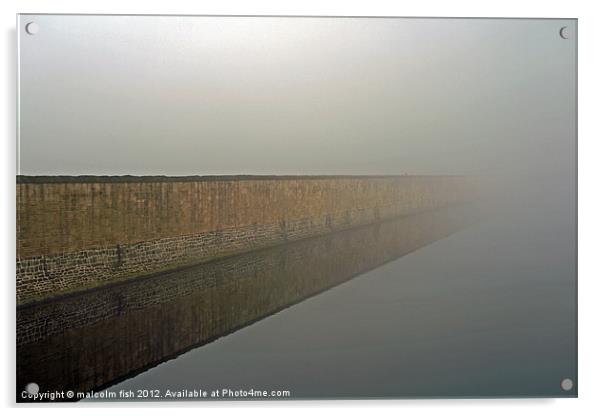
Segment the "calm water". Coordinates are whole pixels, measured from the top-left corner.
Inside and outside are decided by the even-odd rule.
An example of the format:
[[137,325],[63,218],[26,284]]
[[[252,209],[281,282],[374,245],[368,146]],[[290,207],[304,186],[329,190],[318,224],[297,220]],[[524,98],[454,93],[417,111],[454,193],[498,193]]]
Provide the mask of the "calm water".
[[[471,209],[455,209],[418,215],[251,253],[152,279],[106,289],[23,310],[18,312],[18,384],[35,381],[45,388],[111,392],[149,390],[149,395],[196,390],[288,390],[293,398],[489,396],[575,396],[577,391],[576,356],[576,286],[574,220],[567,208],[538,202],[532,206],[518,205],[482,218]],[[567,377],[575,381],[572,391],[563,391],[559,384]]]

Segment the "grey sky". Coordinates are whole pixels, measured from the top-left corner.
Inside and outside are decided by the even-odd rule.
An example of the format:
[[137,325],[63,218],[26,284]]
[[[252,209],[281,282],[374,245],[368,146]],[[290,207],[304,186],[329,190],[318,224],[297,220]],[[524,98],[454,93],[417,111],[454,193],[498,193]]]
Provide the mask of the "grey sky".
[[[487,174],[508,171],[570,174],[574,171],[576,21],[568,20],[416,19],[380,18],[262,18],[21,15],[20,20],[20,174],[161,174],[172,175],[213,174]],[[24,33],[26,23],[37,22],[40,31],[34,36]],[[560,27],[568,25],[569,40],[559,37]]]

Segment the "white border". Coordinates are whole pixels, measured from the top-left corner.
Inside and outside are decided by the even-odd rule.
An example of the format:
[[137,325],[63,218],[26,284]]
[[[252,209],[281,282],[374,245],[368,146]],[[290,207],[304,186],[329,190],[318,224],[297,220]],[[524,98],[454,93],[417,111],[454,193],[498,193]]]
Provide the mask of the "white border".
[[[502,17],[579,18],[579,284],[579,399],[538,400],[532,399],[478,400],[336,401],[203,403],[99,405],[86,406],[85,413],[106,415],[108,408],[145,406],[144,412],[163,415],[169,407],[178,407],[177,412],[211,412],[232,411],[261,415],[286,412],[291,414],[324,413],[338,412],[342,408],[349,414],[362,414],[374,410],[384,413],[415,412],[430,414],[473,414],[504,415],[515,412],[546,415],[597,414],[600,410],[602,368],[600,357],[602,349],[601,334],[602,274],[597,258],[597,243],[602,233],[600,225],[601,153],[601,83],[602,71],[600,47],[602,22],[594,1],[555,0],[543,1],[512,0],[492,2],[471,0],[403,2],[399,1],[359,0],[328,1],[324,0],[254,0],[213,1],[157,0],[136,1],[126,0],[83,1],[71,0],[5,0],[0,3],[3,34],[3,63],[1,67],[5,93],[0,113],[5,134],[2,151],[2,210],[0,228],[3,232],[0,251],[4,268],[4,317],[0,387],[3,406],[13,406],[15,369],[14,356],[15,313],[14,308],[15,209],[16,137],[16,40],[15,29],[16,13],[89,13],[184,14],[319,15]],[[21,406],[27,412],[62,413],[66,411],[82,412],[82,404],[72,410],[60,406],[48,406],[41,408]]]

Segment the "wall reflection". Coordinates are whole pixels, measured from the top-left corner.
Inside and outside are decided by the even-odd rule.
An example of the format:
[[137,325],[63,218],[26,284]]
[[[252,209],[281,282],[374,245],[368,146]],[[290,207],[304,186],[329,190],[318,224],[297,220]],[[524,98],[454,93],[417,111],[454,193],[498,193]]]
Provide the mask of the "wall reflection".
[[17,318],[17,401],[26,383],[36,382],[41,391],[53,390],[83,392],[104,388],[234,331],[435,241],[467,226],[475,220],[474,211],[465,207],[455,207],[401,218],[245,254],[185,269],[18,309]]

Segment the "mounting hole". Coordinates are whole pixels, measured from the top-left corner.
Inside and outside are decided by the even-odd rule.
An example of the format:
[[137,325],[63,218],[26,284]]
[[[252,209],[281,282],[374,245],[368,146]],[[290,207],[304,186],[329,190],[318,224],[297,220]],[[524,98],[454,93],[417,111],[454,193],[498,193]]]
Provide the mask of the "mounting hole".
[[34,22],[31,22],[26,24],[25,29],[28,34],[33,35],[37,34],[39,31],[39,26],[38,24]]
[[568,27],[566,26],[560,27],[559,34],[562,39],[569,39],[570,32]]
[[572,379],[568,378],[566,378],[561,381],[561,388],[565,391],[569,391],[573,389],[573,383]]
[[39,385],[36,383],[31,382],[33,383],[28,383],[25,387],[25,391],[29,394],[34,395],[38,394],[39,390]]

